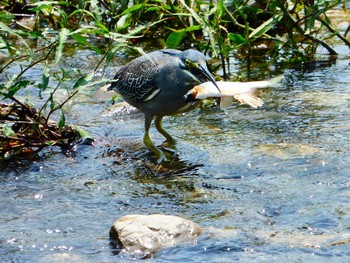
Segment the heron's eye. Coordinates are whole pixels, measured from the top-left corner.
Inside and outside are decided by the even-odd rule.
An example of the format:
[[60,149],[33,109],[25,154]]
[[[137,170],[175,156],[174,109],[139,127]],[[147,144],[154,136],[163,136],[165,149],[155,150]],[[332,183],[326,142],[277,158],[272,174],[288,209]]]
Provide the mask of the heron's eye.
[[185,59],[184,64],[185,62],[185,66],[189,69],[193,69],[198,68],[198,63],[195,62],[189,59]]

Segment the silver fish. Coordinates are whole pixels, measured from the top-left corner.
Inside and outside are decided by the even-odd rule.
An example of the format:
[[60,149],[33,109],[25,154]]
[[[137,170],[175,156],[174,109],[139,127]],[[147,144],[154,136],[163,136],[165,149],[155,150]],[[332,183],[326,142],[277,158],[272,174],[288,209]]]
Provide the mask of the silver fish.
[[184,97],[187,102],[191,102],[204,99],[217,97],[221,98],[220,103],[220,108],[225,108],[231,105],[234,99],[238,100],[241,104],[246,104],[254,108],[256,108],[263,105],[263,100],[259,97],[257,93],[257,89],[261,88],[272,87],[276,87],[280,86],[284,77],[285,76],[281,75],[276,77],[269,80],[246,82],[234,82],[218,81],[216,82],[221,92],[219,92],[216,86],[211,82],[206,82],[199,85],[188,91]]

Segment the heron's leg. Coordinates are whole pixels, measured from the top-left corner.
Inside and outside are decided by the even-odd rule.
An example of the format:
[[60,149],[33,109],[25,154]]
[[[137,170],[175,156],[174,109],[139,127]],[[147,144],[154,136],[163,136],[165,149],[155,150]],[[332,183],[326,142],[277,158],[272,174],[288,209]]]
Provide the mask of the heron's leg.
[[155,154],[158,159],[158,163],[160,163],[167,159],[166,158],[164,152],[155,146],[151,139],[149,135],[149,131],[153,116],[149,116],[145,115],[145,131],[143,141],[147,148],[154,154]]
[[155,121],[155,126],[158,131],[165,137],[167,141],[170,145],[174,145],[176,143],[175,139],[171,138],[173,137],[165,131],[162,126],[162,120],[163,116],[156,116]]

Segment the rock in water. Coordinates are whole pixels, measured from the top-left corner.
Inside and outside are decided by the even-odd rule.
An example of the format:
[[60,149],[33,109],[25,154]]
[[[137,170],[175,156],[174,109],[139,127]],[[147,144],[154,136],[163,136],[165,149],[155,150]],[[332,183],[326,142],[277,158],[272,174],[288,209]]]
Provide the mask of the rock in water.
[[136,215],[128,215],[121,218],[114,222],[110,231],[110,238],[116,242],[120,248],[124,248],[128,252],[130,252],[133,256],[145,258],[152,257],[159,249],[180,244],[188,243],[192,242],[202,233],[202,229],[192,221],[175,216],[157,214],[147,215]]

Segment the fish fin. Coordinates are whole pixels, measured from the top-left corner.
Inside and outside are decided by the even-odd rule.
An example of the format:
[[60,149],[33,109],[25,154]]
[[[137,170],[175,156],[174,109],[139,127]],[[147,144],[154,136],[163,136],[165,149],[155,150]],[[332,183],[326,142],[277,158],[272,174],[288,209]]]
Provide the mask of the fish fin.
[[220,108],[226,108],[230,106],[233,102],[233,97],[223,96],[222,98],[221,96],[220,103]]
[[253,90],[248,92],[236,95],[233,97],[241,103],[244,104],[246,104],[254,108],[256,108],[263,105],[263,100],[257,95],[256,90]]
[[280,75],[275,77],[269,80],[268,81],[268,86],[271,87],[278,87],[282,86],[282,83],[281,83],[284,78],[284,75],[282,74]]

